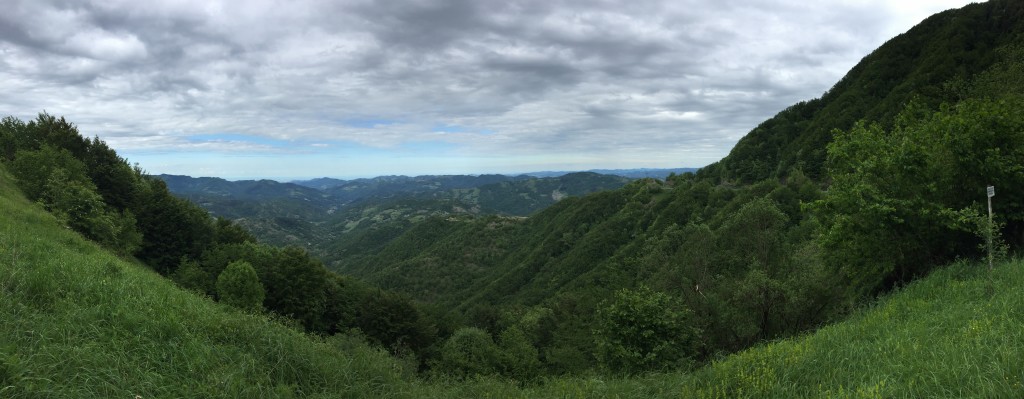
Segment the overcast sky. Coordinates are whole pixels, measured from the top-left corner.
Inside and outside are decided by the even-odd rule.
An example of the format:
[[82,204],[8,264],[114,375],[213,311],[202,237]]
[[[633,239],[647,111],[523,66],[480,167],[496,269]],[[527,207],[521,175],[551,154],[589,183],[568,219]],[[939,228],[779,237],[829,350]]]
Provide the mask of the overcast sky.
[[871,50],[936,12],[965,5],[970,1],[808,0],[601,0],[217,1],[69,1],[5,0],[0,13],[0,113],[28,121],[43,110],[76,123],[84,136],[98,136],[148,172],[243,178],[366,177],[389,174],[476,174],[601,168],[700,167],[720,159],[755,125],[795,102],[819,97]]

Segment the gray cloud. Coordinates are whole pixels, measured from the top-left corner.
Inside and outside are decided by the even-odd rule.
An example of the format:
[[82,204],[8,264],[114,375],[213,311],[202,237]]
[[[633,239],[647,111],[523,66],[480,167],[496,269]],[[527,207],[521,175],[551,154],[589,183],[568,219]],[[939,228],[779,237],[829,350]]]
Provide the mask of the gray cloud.
[[[98,135],[128,155],[145,151],[279,151],[251,144],[217,141],[198,143],[188,137],[227,133],[284,140],[299,147],[313,143],[347,143],[386,150],[443,142],[455,149],[438,156],[492,158],[511,156],[557,159],[571,156],[637,166],[700,166],[724,156],[735,141],[761,121],[793,103],[819,96],[870,50],[934,12],[968,2],[961,0],[934,2],[921,9],[878,0],[824,4],[802,1],[635,0],[631,1],[540,0],[274,1],[48,1],[14,0],[0,15],[0,108],[27,120],[42,110],[69,117],[86,135]],[[356,121],[382,121],[375,125]]]

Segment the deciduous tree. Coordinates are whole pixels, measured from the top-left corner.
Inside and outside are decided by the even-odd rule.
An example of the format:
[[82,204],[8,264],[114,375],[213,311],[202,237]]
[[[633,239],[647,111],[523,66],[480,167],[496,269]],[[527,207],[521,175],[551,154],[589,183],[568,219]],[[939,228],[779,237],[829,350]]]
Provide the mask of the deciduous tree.
[[262,309],[265,292],[252,265],[244,261],[237,261],[229,264],[219,276],[216,283],[219,301],[241,309],[253,311]]

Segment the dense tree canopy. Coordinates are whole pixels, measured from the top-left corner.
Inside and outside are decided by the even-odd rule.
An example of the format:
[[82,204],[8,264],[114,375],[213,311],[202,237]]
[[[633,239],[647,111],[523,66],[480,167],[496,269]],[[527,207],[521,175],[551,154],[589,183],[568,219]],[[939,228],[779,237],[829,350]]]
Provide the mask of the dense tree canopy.
[[1007,224],[1005,232],[1018,246],[1024,226],[1024,187],[1024,118],[1019,111],[1024,103],[1019,97],[996,100],[967,100],[934,112],[913,104],[904,109],[892,131],[862,122],[849,131],[836,131],[836,139],[829,147],[829,165],[833,183],[826,197],[815,205],[829,229],[822,237],[822,245],[828,250],[830,262],[843,269],[860,293],[873,292],[897,281],[905,281],[955,257],[975,253],[984,226],[978,226],[988,185],[994,185],[1000,192],[994,206],[999,219]]

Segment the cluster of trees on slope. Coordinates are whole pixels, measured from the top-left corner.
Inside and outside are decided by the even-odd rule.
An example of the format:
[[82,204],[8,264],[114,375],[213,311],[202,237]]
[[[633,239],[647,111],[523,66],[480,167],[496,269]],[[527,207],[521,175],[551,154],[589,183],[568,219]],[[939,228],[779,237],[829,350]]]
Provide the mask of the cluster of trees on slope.
[[258,243],[245,229],[224,219],[214,219],[203,209],[170,193],[162,181],[145,175],[140,168],[131,166],[98,138],[88,139],[82,137],[75,126],[67,121],[44,113],[28,124],[9,116],[0,121],[0,158],[15,177],[20,188],[30,200],[37,201],[68,227],[125,257],[134,257],[183,286],[244,309],[269,311],[294,321],[307,331],[320,334],[349,333],[356,330],[369,341],[399,351],[412,351],[423,357],[436,339],[436,328],[422,310],[405,297],[382,291],[330,272],[320,262],[298,247],[280,248]]
[[[612,371],[632,372],[676,367],[818,326],[862,302],[959,257],[976,257],[990,227],[983,216],[986,184],[998,187],[996,235],[1007,237],[1005,249],[1016,250],[1022,245],[1021,181],[1024,169],[1023,52],[1021,33],[1024,7],[1018,2],[992,1],[937,15],[869,56],[822,99],[787,109],[758,128],[729,157],[707,171],[671,177],[664,182],[643,179],[619,190],[561,202],[526,220],[491,218],[430,220],[401,231],[383,229],[347,247],[347,257],[333,265],[342,270],[451,309],[460,322],[470,326],[455,331],[442,348],[447,367],[462,373],[524,374],[513,365],[530,364],[546,373],[575,372],[597,363]],[[628,323],[651,326],[631,339],[618,335],[623,308],[640,308],[638,297],[653,318]],[[916,58],[893,63],[879,57],[895,50]],[[513,345],[507,337],[525,337],[529,347]],[[667,328],[652,320],[674,320]],[[742,147],[766,149],[748,154]],[[788,134],[770,126],[787,126]]]

